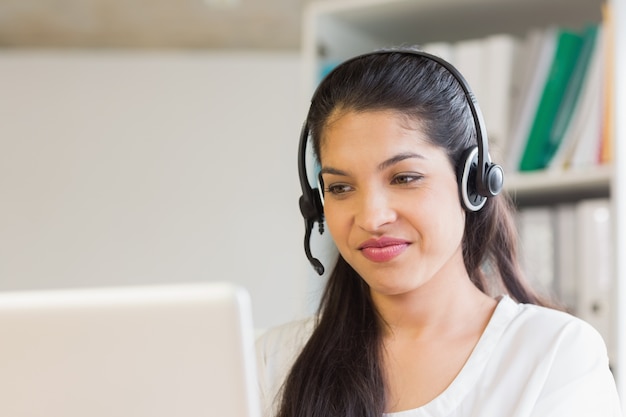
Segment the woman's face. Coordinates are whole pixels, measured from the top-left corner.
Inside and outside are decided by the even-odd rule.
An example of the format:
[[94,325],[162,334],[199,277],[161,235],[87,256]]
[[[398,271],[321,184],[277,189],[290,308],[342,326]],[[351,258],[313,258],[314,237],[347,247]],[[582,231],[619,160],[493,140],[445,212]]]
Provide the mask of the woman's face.
[[459,201],[455,172],[444,150],[428,142],[418,123],[392,111],[369,111],[365,112],[344,112],[332,118],[323,133],[320,154],[324,191],[324,211],[329,230],[342,256],[366,281],[373,292],[390,295],[402,294],[421,288],[438,276],[448,274],[466,274],[462,256],[462,240],[464,229],[465,214]]

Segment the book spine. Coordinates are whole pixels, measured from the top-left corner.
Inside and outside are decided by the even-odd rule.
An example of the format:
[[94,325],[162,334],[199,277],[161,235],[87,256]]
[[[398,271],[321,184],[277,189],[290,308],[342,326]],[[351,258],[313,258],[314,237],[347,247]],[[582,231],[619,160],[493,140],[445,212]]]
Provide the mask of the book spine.
[[548,76],[545,82],[544,87],[538,107],[536,108],[534,120],[529,134],[519,167],[519,171],[530,171],[545,168],[547,150],[551,128],[556,116],[582,47],[583,41],[582,36],[574,32],[566,30],[558,30],[557,45]]

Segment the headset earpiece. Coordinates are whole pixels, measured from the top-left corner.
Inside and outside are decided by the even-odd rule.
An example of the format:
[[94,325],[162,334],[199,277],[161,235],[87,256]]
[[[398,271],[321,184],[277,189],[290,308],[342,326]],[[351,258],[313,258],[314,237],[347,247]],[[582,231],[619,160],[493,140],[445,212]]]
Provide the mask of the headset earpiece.
[[[299,204],[301,213],[304,219],[313,222],[319,221],[323,224],[323,206],[317,188],[311,189],[311,193],[309,195],[305,194],[302,195],[299,200]],[[322,229],[319,233],[323,233],[323,226],[319,225]]]
[[459,184],[459,194],[464,207],[469,211],[478,211],[485,205],[488,197],[494,197],[499,194],[504,183],[504,174],[501,166],[490,161],[482,164],[485,165],[481,176],[478,146],[466,150],[461,157],[457,177]]
[[481,176],[480,172],[479,151],[478,147],[473,147],[465,151],[460,160],[459,171],[457,176],[461,201],[464,207],[469,211],[478,211],[483,207],[488,197],[493,197],[500,193],[503,187],[503,172],[502,167],[487,160]]
[[485,205],[487,197],[480,194],[477,188],[478,154],[478,149],[476,146],[465,151],[460,160],[458,176],[457,177],[458,181],[460,198],[464,208],[469,211],[478,211]]
[[491,197],[495,196],[501,192],[503,188],[504,178],[503,168],[499,165],[489,162],[485,170],[483,177],[482,183],[484,187],[484,192],[487,197]]

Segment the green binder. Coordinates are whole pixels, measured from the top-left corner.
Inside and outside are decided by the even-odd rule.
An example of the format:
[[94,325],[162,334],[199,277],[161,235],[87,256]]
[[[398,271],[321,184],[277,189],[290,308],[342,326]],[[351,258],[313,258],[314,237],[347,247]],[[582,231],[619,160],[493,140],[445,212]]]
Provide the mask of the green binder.
[[554,151],[551,141],[551,132],[569,83],[582,50],[584,40],[582,35],[573,31],[561,29],[557,32],[557,45],[552,62],[535,115],[519,167],[519,171],[531,171],[545,168]]

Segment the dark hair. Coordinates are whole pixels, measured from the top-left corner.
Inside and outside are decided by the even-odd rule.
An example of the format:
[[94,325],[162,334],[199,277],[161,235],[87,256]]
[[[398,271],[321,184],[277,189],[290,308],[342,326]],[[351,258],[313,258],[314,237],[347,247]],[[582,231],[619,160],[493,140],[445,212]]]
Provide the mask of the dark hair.
[[[316,326],[308,342],[294,364],[283,386],[278,417],[380,417],[385,407],[385,385],[381,362],[381,321],[371,300],[368,285],[340,255],[328,280],[321,302]],[[327,76],[318,88],[311,104],[308,121],[315,154],[319,157],[325,128],[329,119],[345,111],[362,111],[392,110],[418,122],[431,142],[445,150],[454,168],[467,149],[476,146],[476,130],[465,94],[455,77],[436,61],[401,50],[366,55],[342,64]],[[547,305],[525,282],[517,258],[517,236],[512,215],[512,204],[505,193],[489,199],[479,212],[467,212],[463,242],[463,255],[466,268],[473,283],[484,293],[505,292],[519,302]]]

